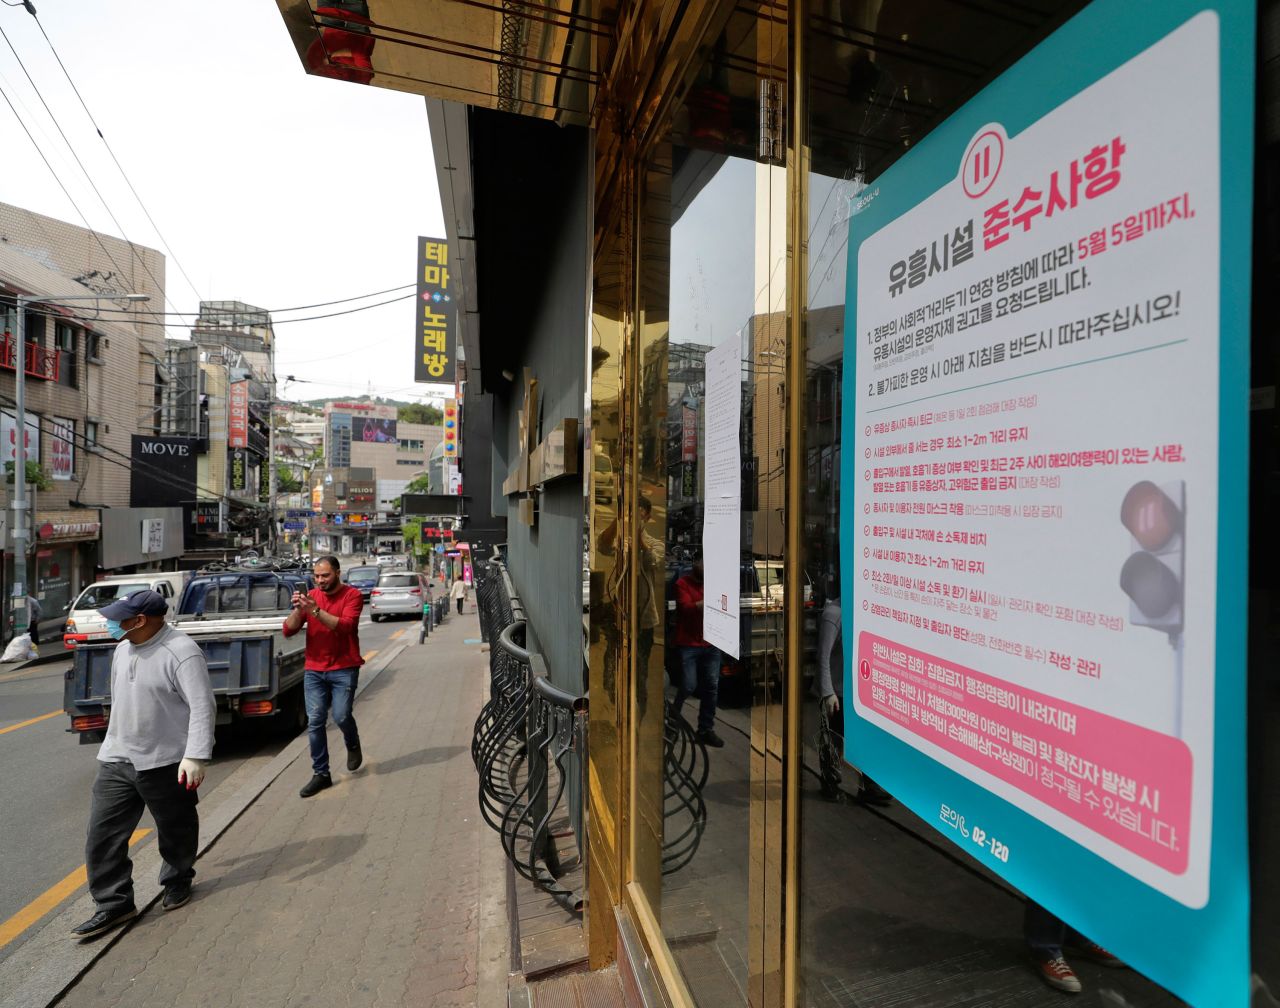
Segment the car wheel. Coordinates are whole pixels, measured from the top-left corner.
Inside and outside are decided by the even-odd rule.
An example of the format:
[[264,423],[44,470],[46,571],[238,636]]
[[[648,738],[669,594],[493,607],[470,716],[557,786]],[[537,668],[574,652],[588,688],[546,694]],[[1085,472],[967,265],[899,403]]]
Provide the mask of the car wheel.
[[381,623],[383,618],[376,613],[373,613],[369,618],[372,622],[377,623]]

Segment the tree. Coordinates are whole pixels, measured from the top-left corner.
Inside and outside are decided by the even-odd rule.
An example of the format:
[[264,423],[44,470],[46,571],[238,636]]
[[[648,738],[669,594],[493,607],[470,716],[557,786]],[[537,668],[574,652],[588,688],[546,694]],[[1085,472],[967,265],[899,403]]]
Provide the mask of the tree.
[[414,403],[398,407],[398,420],[407,423],[434,425],[441,425],[443,418],[443,414],[441,408],[430,404],[422,403]]
[[[26,460],[24,468],[25,478],[27,486],[42,492],[52,489],[53,483],[48,473],[39,462],[32,460]],[[14,470],[14,461],[5,462],[5,471],[6,481],[9,485],[13,485],[15,481]]]
[[430,492],[429,476],[426,472],[417,477],[407,485],[404,492],[412,494],[425,494]]
[[303,488],[292,467],[286,464],[277,464],[277,490],[281,493],[299,493]]

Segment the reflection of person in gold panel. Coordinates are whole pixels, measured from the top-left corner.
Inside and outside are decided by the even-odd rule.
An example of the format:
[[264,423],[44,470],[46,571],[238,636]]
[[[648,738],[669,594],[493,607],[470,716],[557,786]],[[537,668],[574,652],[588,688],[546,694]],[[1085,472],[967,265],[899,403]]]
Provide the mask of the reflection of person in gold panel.
[[692,570],[677,580],[674,586],[676,613],[675,631],[670,643],[678,649],[680,675],[673,707],[676,714],[680,716],[685,700],[690,696],[697,696],[700,701],[695,738],[702,745],[719,748],[725,745],[714,729],[721,661],[720,651],[704,640],[703,633],[704,590],[703,585],[703,560],[700,553],[695,556]]
[[637,591],[636,604],[638,635],[637,640],[637,705],[642,718],[647,708],[649,662],[660,617],[660,595],[658,588],[664,573],[665,557],[665,544],[649,532],[648,527],[652,519],[653,508],[651,500],[645,494],[638,497],[637,574]]

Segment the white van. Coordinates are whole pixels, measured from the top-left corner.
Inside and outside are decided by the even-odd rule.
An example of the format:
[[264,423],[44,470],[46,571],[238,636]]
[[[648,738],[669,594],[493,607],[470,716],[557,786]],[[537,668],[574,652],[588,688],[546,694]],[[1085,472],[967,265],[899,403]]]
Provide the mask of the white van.
[[171,613],[176,607],[183,588],[190,576],[190,572],[149,572],[103,578],[84,590],[69,607],[64,632],[64,647],[74,649],[79,643],[109,639],[106,629],[106,619],[97,611],[102,607],[135,591],[147,589],[155,590],[169,602]]

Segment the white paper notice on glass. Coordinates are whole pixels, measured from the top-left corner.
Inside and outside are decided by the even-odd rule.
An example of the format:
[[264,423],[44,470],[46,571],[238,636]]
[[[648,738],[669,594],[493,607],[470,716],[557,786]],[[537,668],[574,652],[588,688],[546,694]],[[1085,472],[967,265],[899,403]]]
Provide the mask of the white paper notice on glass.
[[705,466],[703,547],[704,569],[704,640],[734,658],[739,658],[741,495],[740,422],[742,386],[741,340],[732,338],[706,354]]

